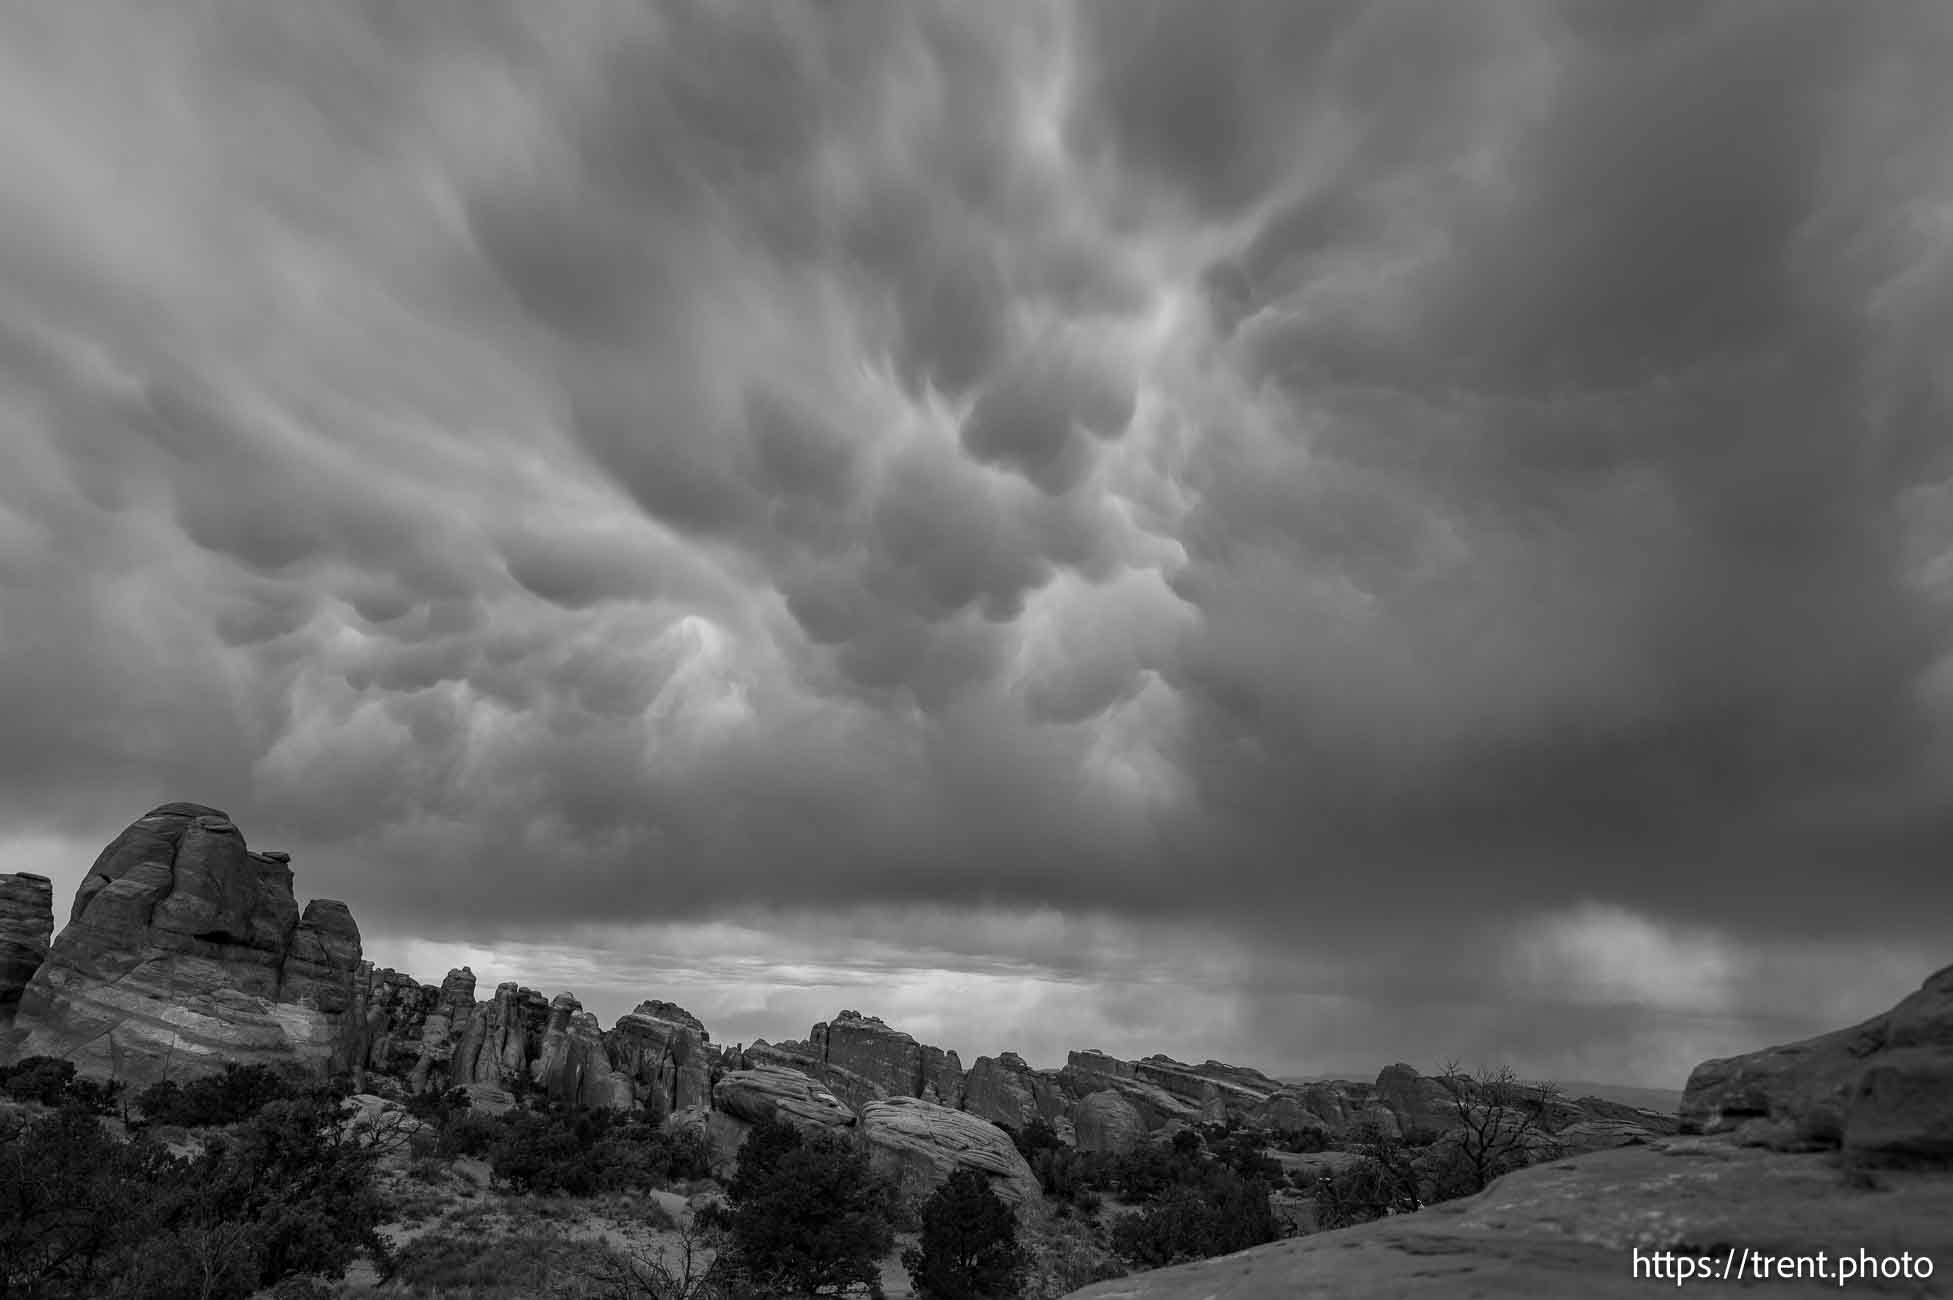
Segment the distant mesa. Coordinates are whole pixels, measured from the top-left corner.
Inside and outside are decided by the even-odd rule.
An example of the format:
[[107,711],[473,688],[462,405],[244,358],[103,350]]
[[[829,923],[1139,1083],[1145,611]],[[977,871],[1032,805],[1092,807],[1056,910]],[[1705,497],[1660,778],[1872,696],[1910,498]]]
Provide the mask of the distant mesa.
[[[1389,1066],[1373,1081],[1280,1082],[1254,1069],[1212,1061],[1192,1066],[1158,1054],[1130,1062],[1093,1050],[1071,1052],[1063,1069],[1035,1069],[1010,1051],[971,1063],[852,1009],[811,1027],[805,1040],[719,1047],[696,1016],[665,1000],[646,999],[606,1029],[568,992],[551,996],[508,982],[479,1000],[475,974],[464,966],[433,985],[363,960],[359,928],[342,902],[296,903],[289,854],[252,851],[228,814],[203,804],[168,803],[150,811],[109,842],[80,884],[67,925],[54,935],[50,882],[39,875],[0,876],[0,1060],[41,1054],[73,1059],[83,1072],[142,1084],[210,1072],[227,1062],[281,1064],[350,1075],[361,1089],[417,1092],[462,1087],[490,1110],[528,1093],[605,1108],[649,1107],[672,1123],[706,1125],[729,1151],[754,1123],[776,1116],[805,1129],[856,1131],[880,1166],[917,1197],[958,1168],[980,1169],[1014,1203],[1036,1194],[1027,1166],[997,1126],[1048,1125],[1061,1141],[1089,1150],[1123,1151],[1201,1123],[1237,1123],[1336,1138],[1365,1123],[1394,1134],[1455,1123],[1444,1091],[1409,1065]],[[1702,1065],[1691,1080],[1682,1114],[1698,1129],[1767,1122],[1803,1141],[1904,1158],[1953,1158],[1953,969],[1881,1018],[1810,1042]],[[1677,1117],[1593,1096],[1561,1103],[1555,1126],[1577,1151],[1643,1143],[1676,1133]]]

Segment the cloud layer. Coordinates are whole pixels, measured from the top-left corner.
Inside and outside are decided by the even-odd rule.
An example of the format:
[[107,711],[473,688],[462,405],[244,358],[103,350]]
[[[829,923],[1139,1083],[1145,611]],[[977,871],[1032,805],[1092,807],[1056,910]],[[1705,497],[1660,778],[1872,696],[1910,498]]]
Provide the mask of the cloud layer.
[[[803,4],[292,4],[51,6],[9,18],[0,51],[0,292],[0,694],[6,858],[77,879],[92,845],[162,798],[206,799],[299,857],[302,890],[347,897],[379,944],[570,945],[593,987],[652,940],[679,954],[705,936],[799,954],[829,982],[877,943],[911,1019],[958,980],[1006,978],[1120,1044],[1335,1066],[1419,1050],[1629,1072],[1878,1009],[1941,960],[1953,834],[1953,386],[1939,341],[1953,329],[1952,21],[1934,4],[1364,3]],[[732,968],[673,957],[678,993],[743,1014]],[[1793,951],[1830,953],[1803,978],[1830,1001],[1782,1005],[1769,990]],[[1012,1046],[1009,1028],[940,1012],[940,1036],[967,1051]]]

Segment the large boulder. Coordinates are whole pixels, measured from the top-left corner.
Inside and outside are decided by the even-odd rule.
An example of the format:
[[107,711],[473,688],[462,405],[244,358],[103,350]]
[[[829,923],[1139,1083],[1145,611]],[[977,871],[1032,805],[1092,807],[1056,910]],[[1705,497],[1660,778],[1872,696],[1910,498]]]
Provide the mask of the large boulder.
[[85,1073],[116,1076],[138,1086],[170,1075],[210,1071],[225,1063],[298,1063],[322,1071],[351,1067],[360,1036],[355,1010],[360,936],[343,904],[319,902],[301,912],[294,897],[288,854],[250,852],[238,827],[220,810],[188,802],[162,805],[135,822],[105,848],[81,884],[68,922],[22,993],[16,1016],[19,1054],[66,1056]]
[[862,1112],[861,1125],[873,1168],[893,1183],[898,1201],[912,1208],[918,1206],[958,1169],[973,1169],[987,1176],[993,1191],[1008,1203],[1021,1208],[1036,1203],[1041,1192],[1035,1176],[1006,1133],[989,1121],[918,1098],[895,1097],[868,1105]]
[[46,877],[28,873],[0,875],[0,1030],[6,1030],[12,1023],[25,988],[48,954],[53,932],[52,885]]
[[1953,966],[1937,972],[1892,1010],[1850,1028],[1740,1056],[1703,1062],[1690,1076],[1681,1105],[1681,1119],[1691,1129],[1713,1133],[1763,1121],[1784,1127],[1794,1142],[1843,1147],[1870,1160],[1901,1163],[1953,1159]]
[[1416,1130],[1439,1132],[1459,1124],[1458,1112],[1450,1092],[1434,1078],[1423,1076],[1411,1064],[1395,1063],[1381,1070],[1374,1086],[1373,1104],[1387,1108],[1395,1118],[1397,1131],[1407,1134]]
[[1322,1085],[1286,1085],[1248,1113],[1246,1120],[1256,1126],[1278,1131],[1314,1131],[1325,1135],[1340,1134],[1348,1128],[1350,1120],[1347,1103],[1338,1092]]
[[1104,1089],[1088,1096],[1078,1103],[1071,1114],[1079,1151],[1124,1154],[1134,1149],[1146,1134],[1146,1126],[1137,1108],[1115,1089]]
[[806,1132],[851,1127],[858,1121],[854,1112],[812,1078],[798,1071],[772,1065],[730,1072],[719,1079],[712,1089],[714,1109],[748,1124],[756,1124],[777,1116]]

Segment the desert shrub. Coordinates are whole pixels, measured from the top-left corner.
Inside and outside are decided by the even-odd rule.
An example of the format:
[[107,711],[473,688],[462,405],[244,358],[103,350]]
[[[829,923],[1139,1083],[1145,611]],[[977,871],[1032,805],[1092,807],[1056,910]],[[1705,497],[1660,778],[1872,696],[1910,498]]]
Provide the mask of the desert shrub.
[[1511,1066],[1483,1071],[1475,1079],[1452,1062],[1435,1079],[1452,1103],[1442,1196],[1426,1196],[1429,1201],[1479,1192],[1504,1173],[1558,1154],[1552,1121],[1560,1090],[1552,1083],[1528,1084],[1520,1080]]
[[1047,1198],[1082,1209],[1096,1209],[1102,1198],[1102,1193],[1114,1187],[1119,1158],[1107,1153],[1082,1153],[1073,1148],[1060,1146],[1039,1149],[1028,1161]]
[[505,1127],[496,1117],[468,1112],[453,1117],[438,1129],[438,1150],[443,1155],[451,1157],[478,1157],[487,1155]]
[[1014,1145],[1027,1162],[1033,1161],[1041,1151],[1066,1149],[1055,1129],[1041,1116],[1033,1119],[1021,1130],[1005,1124],[997,1125],[1010,1136]]
[[1111,1162],[1109,1172],[1114,1184],[1128,1199],[1137,1201],[1154,1199],[1177,1187],[1197,1185],[1205,1178],[1209,1163],[1197,1154],[1188,1154],[1168,1144],[1146,1143]]
[[1092,1283],[1125,1276],[1129,1270],[1108,1251],[1105,1232],[1094,1222],[1080,1218],[1057,1217],[1035,1226],[1025,1241],[1030,1259],[1025,1282],[1025,1300],[1056,1300]]
[[405,1108],[408,1114],[421,1121],[444,1128],[472,1110],[472,1098],[465,1088],[455,1087],[444,1090],[424,1092],[412,1095],[405,1100]]
[[1284,1177],[1281,1163],[1266,1155],[1266,1142],[1257,1134],[1243,1131],[1231,1134],[1212,1150],[1213,1157],[1220,1163],[1244,1179],[1260,1180],[1271,1184]]
[[847,1139],[832,1135],[803,1136],[788,1124],[775,1120],[757,1125],[740,1149],[737,1172],[728,1193],[731,1206],[728,1248],[719,1261],[718,1275],[729,1289],[770,1287],[796,1294],[838,1293],[851,1287],[878,1282],[881,1260],[894,1241],[890,1190],[871,1171],[865,1154]]
[[578,1141],[578,1132],[555,1116],[543,1112],[519,1111],[505,1116],[502,1128],[487,1153],[493,1177],[520,1192],[590,1196],[599,1190],[597,1171],[584,1157],[588,1149]]
[[710,1145],[704,1133],[695,1129],[672,1134],[608,1109],[562,1109],[514,1110],[493,1121],[465,1115],[443,1130],[447,1150],[457,1154],[486,1154],[495,1178],[519,1191],[585,1197],[608,1191],[630,1191],[665,1187],[674,1181],[706,1177],[710,1172]]
[[87,1113],[104,1115],[114,1113],[124,1087],[119,1081],[103,1081],[77,1076],[74,1062],[47,1056],[30,1056],[10,1067],[0,1066],[0,1092],[16,1100],[38,1102],[51,1106],[71,1107]]
[[752,1127],[737,1152],[734,1177],[727,1189],[728,1198],[735,1205],[752,1199],[773,1182],[780,1162],[790,1153],[799,1149],[803,1140],[800,1130],[784,1120],[770,1118]]
[[1228,1253],[1275,1240],[1278,1234],[1269,1199],[1269,1185],[1258,1179],[1245,1179],[1224,1166],[1212,1168],[1200,1184],[1177,1184],[1136,1213],[1122,1216],[1111,1232],[1114,1252],[1138,1267],[1155,1268]]
[[113,1115],[118,1111],[126,1087],[120,1080],[98,1080],[82,1077],[71,1080],[61,1104],[77,1108],[85,1112],[98,1115]]
[[1328,1149],[1330,1144],[1328,1134],[1323,1128],[1309,1128],[1278,1130],[1274,1135],[1271,1143],[1275,1148],[1286,1152],[1300,1154],[1314,1154]]
[[1423,1204],[1415,1171],[1391,1154],[1380,1157],[1373,1154],[1319,1179],[1313,1189],[1317,1226],[1325,1230],[1350,1226],[1395,1214],[1417,1211]]
[[599,1179],[606,1188],[617,1190],[653,1188],[698,1180],[710,1176],[710,1143],[703,1130],[689,1129],[671,1133],[641,1122],[617,1126],[592,1148],[592,1157],[599,1170]]
[[143,1090],[132,1100],[148,1122],[193,1128],[218,1126],[244,1121],[270,1102],[292,1099],[318,1087],[260,1064],[242,1065],[228,1062],[220,1072],[180,1083],[165,1079]]
[[46,1056],[30,1056],[11,1067],[0,1067],[0,1089],[14,1099],[41,1102],[48,1105],[58,1105],[64,1100],[76,1075],[74,1062]]
[[377,1230],[388,1214],[375,1183],[377,1151],[347,1132],[341,1101],[324,1092],[270,1103],[231,1133],[213,1138],[190,1171],[198,1191],[195,1213],[210,1223],[253,1224],[262,1287],[291,1274],[316,1273],[338,1278],[362,1250],[384,1263],[390,1252]]
[[472,1233],[430,1232],[419,1237],[399,1250],[393,1278],[417,1293],[477,1288],[492,1292],[536,1296],[549,1294],[559,1272],[569,1271],[577,1262],[578,1249],[553,1230],[532,1229],[486,1240]]
[[1011,1207],[996,1196],[983,1173],[959,1169],[921,1206],[921,1240],[901,1257],[920,1300],[1010,1300],[1022,1294],[1027,1255],[1018,1242],[1016,1217]]
[[384,1265],[388,1248],[376,1229],[385,1214],[373,1182],[374,1152],[346,1134],[337,1100],[324,1094],[273,1103],[226,1135],[213,1136],[196,1158],[177,1157],[151,1138],[120,1142],[93,1116],[72,1107],[0,1130],[0,1292],[65,1300],[69,1297],[115,1296],[236,1300],[299,1273],[338,1277],[362,1249]]

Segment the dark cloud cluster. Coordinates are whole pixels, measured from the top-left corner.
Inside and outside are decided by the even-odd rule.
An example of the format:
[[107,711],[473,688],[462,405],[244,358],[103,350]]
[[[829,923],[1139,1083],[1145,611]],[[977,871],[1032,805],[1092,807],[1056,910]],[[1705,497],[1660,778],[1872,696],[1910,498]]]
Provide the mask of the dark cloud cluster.
[[[0,702],[12,736],[0,801],[16,846],[97,840],[160,798],[204,798],[300,853],[309,887],[350,897],[375,934],[507,943],[594,923],[694,924],[760,909],[808,955],[983,915],[1072,917],[1009,969],[1094,993],[1106,1032],[1169,1031],[1181,1013],[1290,1054],[1405,1051],[1370,1024],[1478,988],[1448,1021],[1515,1055],[1617,1069],[1630,1050],[1678,1060],[1679,1024],[1792,1027],[1757,991],[1790,935],[1848,952],[1925,951],[1953,845],[1953,519],[1948,332],[1953,23],[1934,5],[1515,3],[706,4],[507,4],[51,8],[6,20],[0,145],[20,183],[0,204]],[[998,948],[913,942],[914,969],[985,973]],[[1234,943],[1251,956],[1220,970],[1199,954]]]

